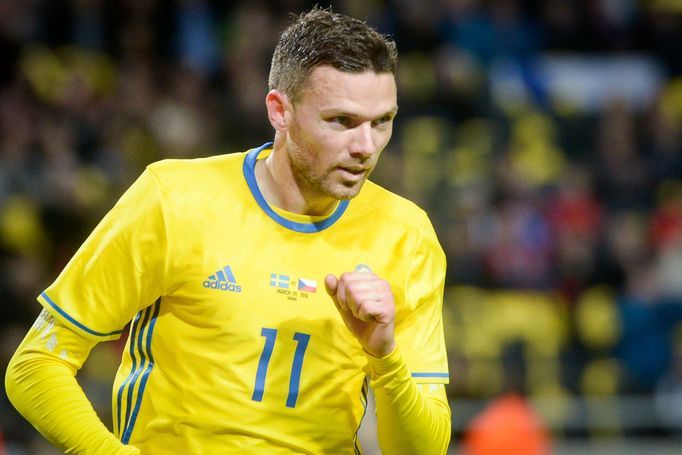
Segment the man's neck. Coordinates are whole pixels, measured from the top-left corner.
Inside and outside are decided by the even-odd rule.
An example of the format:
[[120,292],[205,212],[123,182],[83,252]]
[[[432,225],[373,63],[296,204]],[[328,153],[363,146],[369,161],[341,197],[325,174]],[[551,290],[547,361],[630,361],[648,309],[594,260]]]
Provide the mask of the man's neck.
[[285,151],[281,150],[277,153],[274,149],[267,157],[256,161],[254,172],[259,190],[269,205],[273,206],[292,213],[314,216],[322,216],[330,214],[338,204],[338,200],[327,197],[315,197],[311,188],[308,187],[307,182],[301,182],[296,178],[290,165],[286,160]]

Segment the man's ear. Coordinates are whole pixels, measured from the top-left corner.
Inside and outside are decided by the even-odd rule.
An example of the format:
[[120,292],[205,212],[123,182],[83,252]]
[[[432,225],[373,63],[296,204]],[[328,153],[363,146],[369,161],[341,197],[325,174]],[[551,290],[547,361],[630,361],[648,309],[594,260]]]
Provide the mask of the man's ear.
[[287,96],[283,93],[277,90],[271,90],[266,96],[266,105],[269,121],[276,131],[281,132],[286,131],[288,127],[288,110],[290,109],[291,105]]

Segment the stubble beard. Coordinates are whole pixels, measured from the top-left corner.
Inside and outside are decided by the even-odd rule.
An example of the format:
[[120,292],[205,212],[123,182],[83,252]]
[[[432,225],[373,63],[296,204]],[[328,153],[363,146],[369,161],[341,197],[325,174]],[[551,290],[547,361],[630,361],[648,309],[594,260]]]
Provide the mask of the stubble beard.
[[318,153],[315,147],[310,144],[303,136],[298,128],[294,127],[291,131],[289,159],[296,179],[300,187],[306,187],[310,189],[313,194],[325,196],[337,200],[345,200],[354,198],[360,191],[369,174],[365,175],[363,179],[359,181],[346,184],[342,181],[336,181],[331,174],[337,170],[336,165],[332,167],[324,169],[322,174],[315,173],[313,163]]
[[367,177],[359,181],[346,183],[340,180],[335,179],[332,175],[336,168],[325,169],[323,174],[316,174],[308,158],[315,152],[309,149],[302,150],[299,148],[296,153],[290,155],[293,170],[297,181],[307,187],[314,193],[338,200],[345,200],[354,198],[360,191]]

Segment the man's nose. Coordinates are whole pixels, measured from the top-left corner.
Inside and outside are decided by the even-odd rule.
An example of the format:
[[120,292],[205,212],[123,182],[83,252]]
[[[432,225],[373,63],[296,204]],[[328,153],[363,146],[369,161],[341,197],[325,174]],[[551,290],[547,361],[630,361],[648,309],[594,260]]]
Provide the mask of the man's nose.
[[355,128],[353,140],[350,147],[350,151],[351,155],[366,158],[372,155],[376,150],[374,137],[372,127],[369,122],[364,122]]

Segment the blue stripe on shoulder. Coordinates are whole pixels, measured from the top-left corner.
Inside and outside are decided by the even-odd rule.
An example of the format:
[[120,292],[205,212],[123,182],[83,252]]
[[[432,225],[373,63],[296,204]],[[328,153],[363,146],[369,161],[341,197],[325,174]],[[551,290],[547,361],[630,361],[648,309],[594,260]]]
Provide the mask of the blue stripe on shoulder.
[[83,331],[92,335],[103,337],[108,337],[113,335],[117,335],[122,333],[122,329],[106,333],[96,331],[82,324],[75,319],[67,313],[61,308],[48,296],[46,292],[42,292],[41,295],[50,306],[71,323]]
[[412,373],[411,376],[417,378],[449,378],[449,374],[448,373],[444,373],[422,372],[415,372],[417,373]]
[[258,187],[255,175],[255,165],[259,154],[265,149],[273,145],[269,142],[256,149],[251,150],[247,155],[243,164],[243,173],[249,188],[254,198],[262,210],[272,219],[279,224],[291,230],[303,233],[313,233],[321,231],[333,225],[343,214],[346,210],[349,204],[349,200],[341,200],[334,212],[328,217],[318,222],[312,223],[300,223],[289,220],[276,213],[268,204]]

